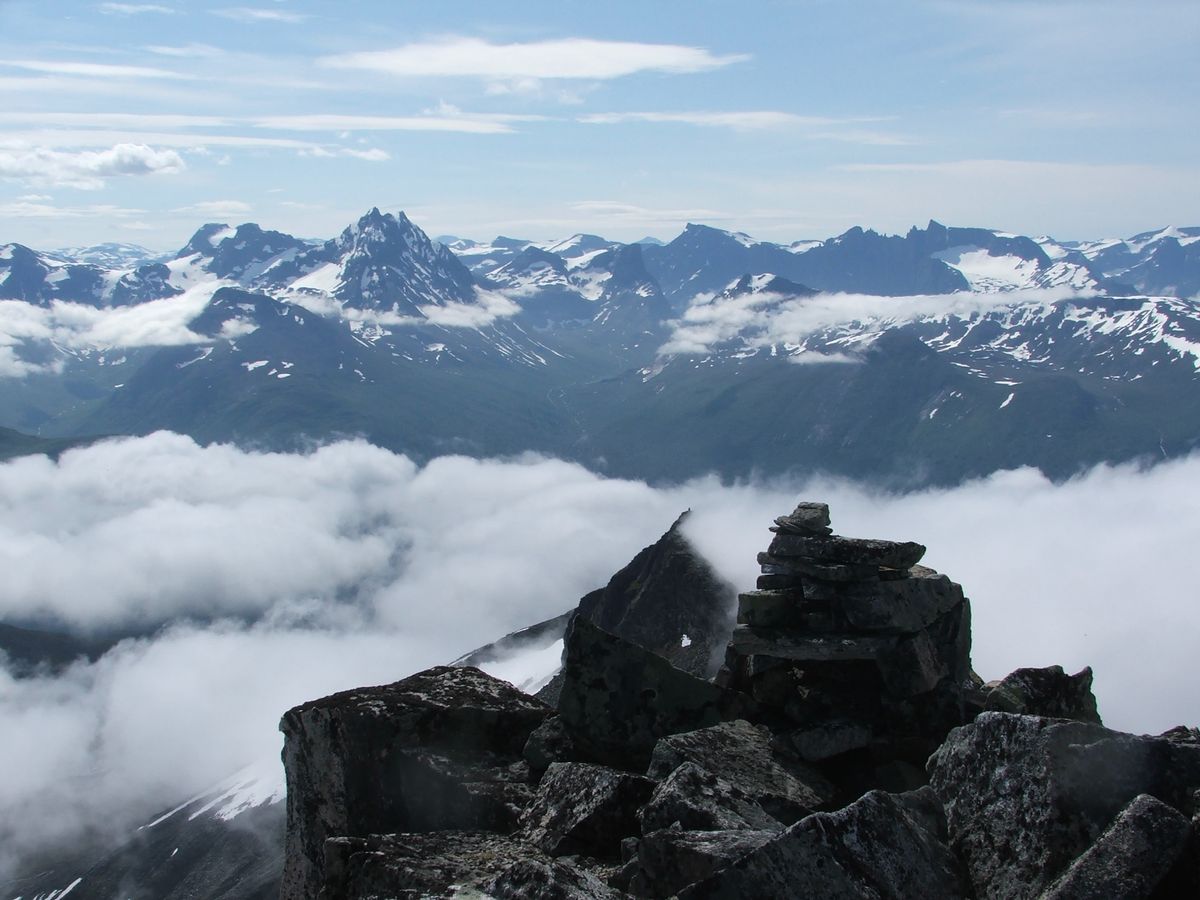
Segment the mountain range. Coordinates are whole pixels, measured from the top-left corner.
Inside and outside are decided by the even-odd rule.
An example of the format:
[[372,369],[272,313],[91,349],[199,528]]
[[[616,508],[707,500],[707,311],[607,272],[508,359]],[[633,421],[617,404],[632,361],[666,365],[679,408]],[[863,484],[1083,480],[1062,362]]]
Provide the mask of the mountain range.
[[[372,210],[332,239],[319,243],[249,224],[206,224],[169,259],[120,243],[42,252],[13,243],[0,250],[0,425],[40,439],[75,439],[173,429],[203,441],[230,440],[284,448],[353,433],[421,460],[449,452],[489,455],[535,450],[577,460],[609,474],[671,480],[713,471],[728,476],[806,468],[907,484],[946,483],[1025,463],[1062,478],[1094,462],[1184,455],[1200,440],[1200,406],[1195,388],[1200,362],[1200,228],[1169,228],[1120,240],[1065,242],[934,222],[896,237],[856,227],[827,240],[779,244],[694,223],[669,243],[620,243],[584,233],[559,241],[432,239],[405,216]],[[0,436],[0,453],[39,444]]]

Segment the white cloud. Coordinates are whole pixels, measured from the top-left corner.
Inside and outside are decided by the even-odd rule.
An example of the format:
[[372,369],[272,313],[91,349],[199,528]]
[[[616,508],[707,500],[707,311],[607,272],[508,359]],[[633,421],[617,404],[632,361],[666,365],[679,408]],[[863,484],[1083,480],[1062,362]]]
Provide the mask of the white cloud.
[[329,67],[367,70],[408,77],[437,76],[472,76],[509,82],[527,79],[581,79],[604,80],[645,72],[688,73],[708,71],[748,59],[745,55],[716,56],[702,48],[677,45],[610,41],[574,38],[520,43],[498,44],[475,38],[453,37],[441,40],[410,44],[390,50],[357,52],[325,57],[319,63]]
[[0,59],[0,66],[5,66],[54,75],[80,76],[86,78],[115,79],[152,79],[185,80],[191,76],[163,69],[151,67],[65,61]]
[[751,588],[772,518],[802,499],[828,500],[839,534],[920,541],[930,547],[926,562],[962,583],[974,606],[974,666],[987,679],[1024,665],[1094,666],[1101,712],[1114,728],[1154,731],[1200,719],[1200,706],[1188,678],[1200,615],[1192,603],[1187,560],[1200,537],[1200,457],[1149,468],[1101,467],[1058,486],[1030,469],[1001,473],[956,487],[900,496],[822,476],[724,484],[712,476],[667,489],[600,477],[575,465],[533,456],[503,461],[445,457],[422,466],[362,442],[341,442],[304,455],[247,452],[162,433],[68,452],[57,463],[37,456],[0,465],[0,548],[6,577],[0,581],[0,620],[38,610],[74,624],[154,623],[237,614],[253,623],[172,624],[153,639],[125,642],[101,660],[52,678],[0,678],[0,846],[22,849],[38,838],[101,822],[114,834],[279,747],[275,723],[289,705],[359,684],[386,682],[458,655],[509,631],[565,611],[657,537],[684,507],[695,509],[686,529],[697,546],[738,589]]
[[211,11],[216,15],[236,21],[247,23],[274,22],[293,24],[304,22],[309,16],[303,14],[274,9],[270,9],[246,7],[235,7],[216,10]]
[[182,157],[174,150],[155,149],[147,145],[125,143],[100,151],[85,150],[72,152],[53,150],[45,147],[23,148],[0,148],[0,177],[16,179],[35,185],[52,185],[92,190],[102,188],[105,178],[120,176],[135,176],[179,173],[186,167]]

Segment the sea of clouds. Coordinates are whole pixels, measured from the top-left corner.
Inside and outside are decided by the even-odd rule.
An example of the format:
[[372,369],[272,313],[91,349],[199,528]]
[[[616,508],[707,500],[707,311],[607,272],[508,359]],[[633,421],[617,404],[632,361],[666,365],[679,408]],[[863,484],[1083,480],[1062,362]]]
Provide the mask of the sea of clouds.
[[1192,687],[1200,609],[1188,561],[1200,541],[1200,456],[1149,468],[1101,466],[1059,485],[1026,468],[953,487],[899,495],[820,475],[736,483],[706,477],[670,487],[606,478],[573,464],[537,456],[488,461],[448,456],[423,465],[360,441],[339,442],[302,454],[258,453],[161,432],[68,452],[58,461],[29,456],[0,465],[0,622],[34,622],[78,634],[133,633],[96,662],[80,662],[59,673],[19,678],[0,663],[0,842],[11,858],[94,825],[113,832],[138,824],[279,748],[278,716],[291,705],[359,684],[384,683],[456,657],[515,629],[560,614],[606,580],[690,507],[687,532],[700,551],[740,590],[752,587],[771,519],[804,498],[828,501],[839,534],[921,541],[929,547],[925,562],[962,583],[974,606],[974,667],[988,680],[1022,665],[1094,666],[1101,713],[1112,727],[1143,733],[1200,721],[1200,701]]

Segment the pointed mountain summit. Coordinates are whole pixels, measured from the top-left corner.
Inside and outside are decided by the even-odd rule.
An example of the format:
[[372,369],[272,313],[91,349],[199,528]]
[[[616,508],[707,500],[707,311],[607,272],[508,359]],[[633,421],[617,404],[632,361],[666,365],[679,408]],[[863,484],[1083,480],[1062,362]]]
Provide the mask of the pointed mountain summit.
[[475,278],[447,247],[433,241],[403,213],[391,214],[373,208],[355,223],[347,227],[339,236],[305,252],[270,273],[275,281],[283,279],[293,287],[328,292],[347,307],[392,312],[400,315],[422,317],[422,306],[475,302]]

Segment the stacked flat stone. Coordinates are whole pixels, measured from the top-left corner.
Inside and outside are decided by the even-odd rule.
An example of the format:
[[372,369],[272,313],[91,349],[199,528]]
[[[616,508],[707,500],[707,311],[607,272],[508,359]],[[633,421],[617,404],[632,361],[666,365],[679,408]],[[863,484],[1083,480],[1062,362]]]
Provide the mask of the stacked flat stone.
[[762,568],[757,590],[739,595],[738,618],[719,681],[751,695],[777,723],[802,757],[814,763],[857,751],[877,765],[902,760],[920,765],[949,729],[964,721],[964,695],[970,683],[970,614],[961,587],[933,570],[917,565],[926,548],[918,543],[848,538],[832,534],[827,504],[805,502],[788,515],[776,518],[769,550],[757,556]]

